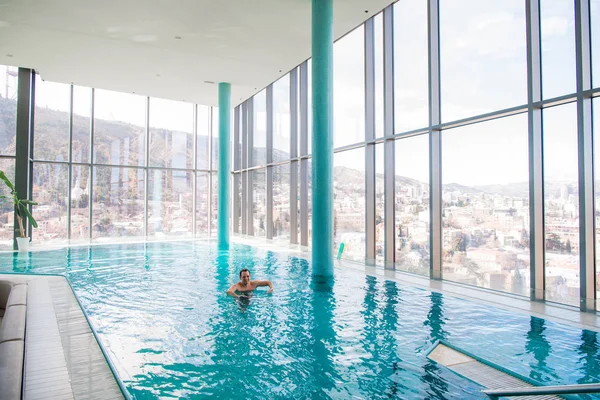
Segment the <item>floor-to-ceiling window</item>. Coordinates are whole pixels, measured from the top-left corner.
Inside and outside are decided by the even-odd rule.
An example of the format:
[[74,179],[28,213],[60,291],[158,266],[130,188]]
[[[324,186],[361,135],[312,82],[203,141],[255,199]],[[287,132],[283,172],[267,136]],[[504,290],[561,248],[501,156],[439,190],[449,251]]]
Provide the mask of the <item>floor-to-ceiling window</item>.
[[[13,67],[0,65],[0,166],[0,170],[4,171],[9,179],[14,182],[16,135],[18,73],[18,69]],[[3,200],[0,204],[0,241],[3,245],[12,246],[14,221],[13,216],[13,208],[10,202]],[[0,184],[0,195],[8,195],[10,190],[3,184]]]
[[523,295],[527,295],[529,286],[529,214],[528,195],[527,114],[517,115],[443,131],[442,139],[443,167],[442,207],[443,229],[443,271],[445,279]]
[[[592,56],[576,53],[576,15],[573,2],[539,1],[539,12],[529,13],[523,1],[440,0],[438,9],[418,0],[405,0],[391,5],[364,24],[341,37],[334,45],[334,156],[334,234],[336,250],[344,243],[343,259],[366,260],[373,254],[376,265],[526,296],[542,291],[544,300],[579,306],[582,268],[599,270],[596,266],[580,265],[580,180],[593,178],[582,175],[579,170],[593,164],[578,144],[592,125],[586,113],[577,113],[577,101],[589,102],[597,93],[598,48],[600,0],[590,0],[590,39]],[[299,165],[311,163],[311,59],[299,69],[298,90],[297,107]],[[310,246],[311,172],[298,169],[299,227],[306,226]],[[576,59],[590,60],[593,88],[577,93]],[[263,91],[254,97],[253,134],[260,130],[264,98]],[[278,107],[288,107],[287,100],[274,96],[273,114],[265,117],[278,122]],[[255,139],[250,167],[269,165],[256,157],[258,147]],[[277,172],[273,180],[273,201],[282,188]],[[308,189],[308,212],[302,213],[302,189]],[[275,139],[273,145],[274,163],[288,160],[274,157],[282,154]],[[253,191],[262,190],[262,179],[252,179]],[[586,224],[594,223],[596,213],[585,213]],[[544,232],[531,232],[531,224],[542,227]],[[583,33],[588,19],[583,15]],[[278,206],[273,206],[274,221]]]
[[[218,144],[218,127],[215,108],[187,103],[45,81],[37,74],[31,100],[34,108],[31,133],[31,198],[40,204],[31,209],[39,227],[31,232],[35,243],[78,241],[103,241],[147,236],[153,238],[207,236],[210,222],[216,220],[216,188],[218,183],[215,173]],[[16,68],[2,66],[0,106],[0,167],[14,181],[18,72]],[[5,248],[12,247],[13,224],[11,203],[1,202],[0,237]],[[1,185],[2,194],[6,194],[5,186]]]
[[543,109],[544,137],[544,195],[545,217],[545,275],[546,299],[573,305],[579,305],[579,219],[579,190],[577,176],[577,120],[575,103]]
[[[93,138],[93,164],[91,168],[91,237],[95,240],[106,240],[105,238],[140,236],[144,235],[144,167],[148,161],[146,157],[146,98],[142,96],[95,89],[93,103],[94,123],[92,132]],[[149,158],[151,166],[160,166],[163,155],[161,151],[164,143],[150,147]],[[158,142],[158,134],[153,121],[151,110],[150,124],[151,128],[151,141]],[[151,236],[161,228],[154,221],[148,231]],[[153,201],[152,218],[156,221],[158,212],[156,208],[157,202]],[[159,196],[155,187],[149,196],[155,199]],[[150,175],[152,183],[156,177],[154,169]],[[165,165],[171,161],[166,158]]]

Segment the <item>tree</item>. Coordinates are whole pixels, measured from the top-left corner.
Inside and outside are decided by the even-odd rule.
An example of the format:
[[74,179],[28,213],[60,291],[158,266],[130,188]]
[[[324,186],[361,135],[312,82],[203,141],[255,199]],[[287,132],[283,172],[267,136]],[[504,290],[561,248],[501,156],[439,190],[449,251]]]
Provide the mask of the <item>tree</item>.
[[570,239],[568,239],[566,245],[566,247],[565,248],[567,253],[570,254],[572,253],[572,248]]
[[467,239],[465,234],[461,232],[457,237],[455,237],[452,243],[452,250],[459,252],[465,252],[467,248]]
[[479,271],[479,266],[477,263],[470,259],[465,259],[463,263],[463,265],[467,270],[468,274],[476,277],[477,281],[479,281],[482,279],[482,275]]
[[564,246],[559,236],[555,233],[550,233],[546,239],[546,248],[549,250],[560,251],[560,252],[564,251]]

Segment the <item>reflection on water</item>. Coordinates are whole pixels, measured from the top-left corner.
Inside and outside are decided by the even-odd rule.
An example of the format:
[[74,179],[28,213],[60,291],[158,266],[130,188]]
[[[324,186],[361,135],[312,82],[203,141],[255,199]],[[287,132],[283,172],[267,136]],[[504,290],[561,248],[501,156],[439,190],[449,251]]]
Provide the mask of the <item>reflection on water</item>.
[[[544,384],[600,382],[597,334],[444,296],[353,271],[336,269],[336,280],[312,279],[309,262],[243,246],[221,251],[202,243],[148,243],[136,245],[114,245],[30,253],[23,257],[12,254],[0,254],[0,268],[8,272],[53,273],[67,274],[129,390],[137,399],[206,397],[255,399],[322,398],[412,398],[445,399],[486,398],[479,393],[481,388],[427,359],[426,353],[437,340],[443,340]],[[242,268],[249,268],[254,279],[270,279],[274,284],[274,293],[266,296],[266,290],[257,289],[251,298],[235,300],[224,293],[236,281]]]
[[598,345],[597,332],[594,332],[585,330],[581,332],[581,342],[578,349],[580,355],[579,362],[582,374],[577,383],[583,384],[588,383],[597,383],[597,380],[592,377],[597,376],[597,372],[600,368],[600,359],[598,351]]

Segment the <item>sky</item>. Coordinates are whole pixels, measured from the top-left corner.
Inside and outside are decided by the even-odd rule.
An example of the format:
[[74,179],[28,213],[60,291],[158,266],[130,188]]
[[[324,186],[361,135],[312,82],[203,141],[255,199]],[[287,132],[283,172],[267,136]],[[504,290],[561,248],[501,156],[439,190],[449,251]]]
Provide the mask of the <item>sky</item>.
[[[523,104],[527,102],[525,27],[525,2],[518,0],[441,0],[440,5],[442,121],[446,122]],[[527,159],[527,115],[523,114],[450,130],[443,132],[443,182],[469,185],[520,182],[528,180]],[[426,2],[419,0],[403,0],[394,4],[395,132],[426,128],[428,121]],[[334,145],[338,147],[362,140],[364,136],[364,68],[363,64],[364,30],[361,26],[334,44]],[[575,64],[574,1],[541,0],[543,94],[546,99],[575,91]],[[544,110],[545,175],[548,179],[577,180],[577,153],[575,104],[568,104]],[[145,122],[145,100],[143,96],[96,90],[96,114],[98,118],[123,121],[143,126]],[[396,146],[396,174],[424,181],[428,179],[428,139],[423,137],[400,140]],[[151,98],[150,126],[187,132],[191,132],[193,121],[192,104]],[[381,15],[375,18],[376,64],[376,133],[380,138],[383,132],[383,23]],[[65,86],[46,82],[38,86],[37,105],[64,111],[68,110],[68,91]],[[255,97],[256,131],[255,143],[265,143],[265,90]],[[286,78],[276,83],[274,90],[279,121],[288,121],[289,106],[278,105],[277,99],[289,99],[289,85]],[[595,54],[600,53],[600,0],[592,0],[592,44]],[[364,150],[335,155],[336,164],[364,170]],[[89,116],[89,89],[75,87],[75,113]],[[208,131],[208,108],[200,105],[198,115],[199,132],[204,128]],[[275,128],[275,144],[288,142],[281,135],[289,135],[289,130]],[[594,57],[593,71],[600,77],[600,57]],[[1,81],[0,87],[4,96],[5,81]],[[382,159],[378,157],[378,165],[382,167]]]

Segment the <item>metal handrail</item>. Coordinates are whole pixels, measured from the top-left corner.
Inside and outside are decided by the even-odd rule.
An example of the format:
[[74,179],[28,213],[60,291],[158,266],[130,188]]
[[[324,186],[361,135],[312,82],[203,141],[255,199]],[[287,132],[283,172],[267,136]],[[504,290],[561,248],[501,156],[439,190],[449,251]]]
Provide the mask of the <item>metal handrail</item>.
[[493,389],[483,390],[482,392],[489,396],[491,400],[496,400],[500,397],[531,396],[529,395],[552,395],[577,394],[600,393],[600,383],[595,383],[593,384],[575,384],[571,385],[549,386],[528,387],[524,387],[508,389]]

